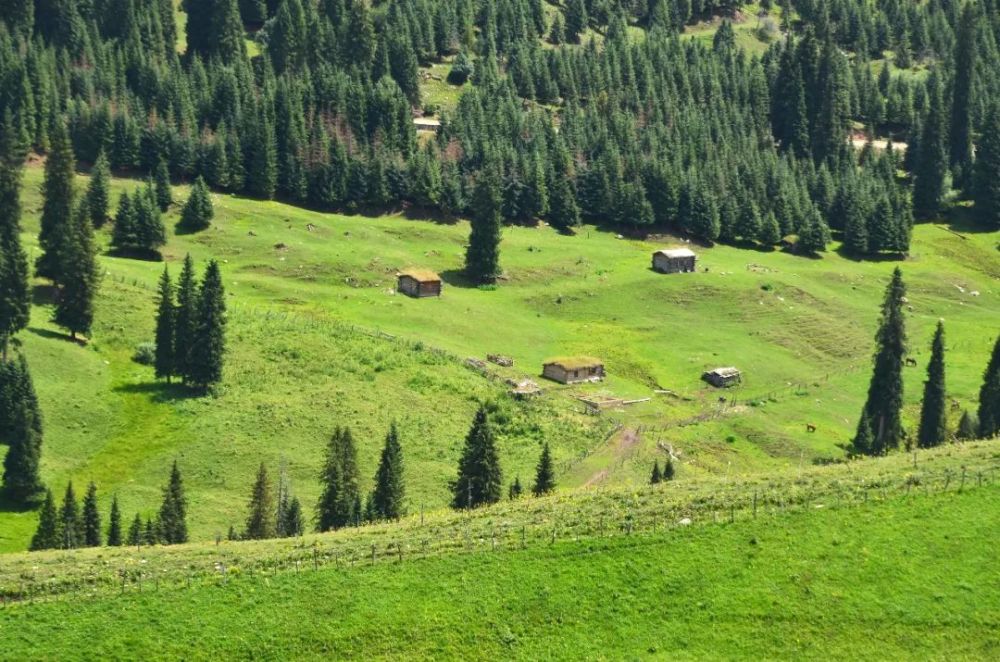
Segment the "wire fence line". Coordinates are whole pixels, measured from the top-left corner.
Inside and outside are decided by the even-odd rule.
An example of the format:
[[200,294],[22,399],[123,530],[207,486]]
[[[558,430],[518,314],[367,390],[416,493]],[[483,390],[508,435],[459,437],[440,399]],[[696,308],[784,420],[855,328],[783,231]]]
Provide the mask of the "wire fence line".
[[216,554],[200,554],[196,560],[176,564],[165,558],[151,561],[143,558],[130,565],[114,562],[73,575],[77,567],[70,563],[63,574],[57,565],[44,572],[24,572],[0,585],[0,608],[18,604],[51,601],[69,602],[212,585],[225,585],[233,581],[257,581],[276,576],[328,569],[348,570],[446,555],[535,549],[560,542],[623,536],[664,536],[679,528],[695,525],[724,525],[788,513],[850,507],[909,497],[960,492],[998,484],[998,465],[911,474],[901,477],[840,481],[824,486],[765,488],[734,494],[708,495],[682,503],[654,503],[621,512],[603,514],[557,513],[543,522],[498,522],[492,519],[463,518],[446,525],[430,525],[400,532],[399,536],[377,541],[344,540],[328,543],[299,544],[267,555],[245,557],[240,554],[239,544],[218,545]]

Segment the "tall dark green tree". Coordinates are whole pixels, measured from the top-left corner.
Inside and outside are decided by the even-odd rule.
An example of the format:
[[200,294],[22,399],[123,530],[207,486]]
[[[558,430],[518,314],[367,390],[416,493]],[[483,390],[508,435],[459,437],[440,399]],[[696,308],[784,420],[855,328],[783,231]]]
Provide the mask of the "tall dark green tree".
[[668,457],[664,465],[662,473],[662,481],[672,481],[675,476],[675,468],[673,463],[672,458]]
[[109,518],[109,524],[107,534],[107,545],[113,547],[121,546],[123,543],[123,536],[121,514],[117,495],[115,495],[112,500]]
[[59,514],[60,528],[62,535],[62,549],[73,549],[84,545],[84,529],[79,507],[71,480],[67,485],[62,505]]
[[174,300],[174,291],[168,269],[166,266],[159,280],[158,305],[156,317],[155,344],[155,355],[154,364],[156,378],[166,378],[168,383],[177,370],[177,363],[175,359],[175,326],[177,311]]
[[188,380],[191,385],[204,390],[222,381],[225,346],[225,295],[219,266],[215,260],[211,260],[207,267],[199,290],[197,306],[197,316],[192,346],[190,350],[190,362],[188,366]]
[[541,496],[552,493],[555,489],[555,480],[554,469],[550,451],[549,444],[545,442],[536,470],[535,481],[532,490],[534,496]]
[[[886,290],[879,329],[876,335],[876,349],[873,361],[873,373],[857,434],[853,446],[856,453],[870,455],[884,455],[890,450],[898,447],[903,435],[901,416],[903,397],[903,386],[902,373],[906,348],[905,322],[903,308],[906,290],[901,271],[897,266]],[[868,435],[860,434],[866,425],[868,429]]]
[[393,423],[386,438],[375,477],[375,487],[372,498],[375,515],[379,518],[389,520],[397,520],[405,514],[405,485],[403,473],[403,456],[397,426]]
[[932,343],[932,352],[930,362],[927,369],[927,378],[925,382],[917,444],[923,449],[943,444],[947,437],[945,367],[944,354],[945,350],[943,322],[939,321]]
[[102,532],[100,515],[98,506],[97,491],[96,485],[92,482],[90,482],[83,501],[82,516],[82,525],[83,533],[82,546],[91,547],[97,547],[102,545]]
[[196,232],[208,228],[214,215],[214,210],[209,190],[203,178],[199,176],[192,187],[191,193],[182,211],[179,227],[187,232]]
[[89,334],[94,318],[94,301],[99,283],[99,275],[93,236],[93,228],[86,207],[82,205],[76,211],[70,224],[65,228],[59,251],[61,263],[60,270],[61,277],[54,317],[55,323],[69,331],[71,338],[76,338],[77,333]]
[[107,154],[102,150],[95,161],[91,171],[91,175],[86,194],[86,203],[88,207],[90,218],[95,228],[100,228],[108,221],[110,206],[110,197],[111,175]]
[[21,213],[20,192],[23,162],[25,149],[16,130],[11,114],[6,111],[0,129],[0,360],[6,360],[9,342],[14,335],[27,326],[30,314],[30,303],[27,259],[20,241],[20,225]]
[[656,485],[662,482],[662,475],[658,460],[655,460],[653,468],[651,474],[650,480],[650,484]]
[[973,440],[977,438],[979,431],[979,425],[975,415],[971,413],[967,410],[963,410],[956,432],[956,438],[963,441]]
[[990,105],[977,149],[974,168],[973,193],[975,204],[974,211],[978,220],[985,228],[1000,229],[1000,100],[996,100]]
[[186,384],[189,380],[192,369],[192,350],[195,340],[198,321],[198,293],[193,261],[189,253],[185,257],[177,288],[177,300],[176,315],[174,321],[174,351],[173,356],[175,368],[175,374],[179,375]]
[[567,7],[565,13],[565,33],[566,39],[574,43],[580,43],[581,34],[586,30],[588,22],[588,17],[586,5],[584,0],[568,0]]
[[498,502],[501,498],[503,481],[494,433],[486,407],[482,405],[477,412],[467,437],[459,463],[457,479],[452,483],[452,506],[456,508],[473,508]]
[[59,516],[51,489],[48,489],[40,513],[39,524],[29,546],[30,551],[54,549],[60,548],[63,542]]
[[141,517],[137,512],[129,527],[129,528],[126,540],[126,544],[130,546],[140,546],[143,542],[143,525]]
[[998,336],[991,357],[984,374],[983,381],[979,394],[978,420],[979,424],[979,436],[983,438],[993,438],[1000,430],[1000,336]]
[[249,513],[243,538],[254,540],[273,538],[276,534],[276,510],[272,484],[263,461],[260,465],[254,485],[252,489],[248,508]]
[[480,173],[476,183],[472,203],[471,231],[465,261],[465,266],[468,277],[476,283],[494,283],[501,274],[499,259],[502,218],[502,197],[498,174],[491,168]]
[[167,212],[173,201],[169,170],[165,159],[160,159],[153,173],[155,197],[157,205],[161,212]]
[[923,123],[923,132],[920,138],[914,171],[913,209],[915,215],[921,218],[930,218],[938,213],[945,191],[945,181],[948,168],[946,134],[946,116],[939,77],[936,72],[932,72],[927,83],[928,107]]
[[176,544],[188,542],[188,532],[186,520],[187,510],[187,501],[182,478],[176,460],[173,463],[168,482],[163,491],[163,499],[159,513],[160,538],[164,544]]
[[42,432],[41,417],[26,360],[22,354],[17,363],[2,362],[2,399],[7,411],[1,413],[4,425],[0,432],[8,448],[3,463],[2,489],[8,497],[18,503],[30,503],[44,490],[40,477],[40,460],[42,444]]
[[951,89],[950,136],[950,161],[956,184],[964,189],[968,189],[972,167],[972,140],[971,131],[972,107],[972,92],[977,46],[977,13],[975,5],[971,2],[966,2],[963,8],[956,36]]
[[64,280],[62,272],[65,261],[61,253],[67,246],[66,237],[76,233],[71,229],[74,223],[75,197],[73,181],[75,166],[75,160],[67,129],[62,122],[57,122],[51,137],[52,146],[46,161],[43,188],[43,205],[40,223],[39,243],[43,252],[36,262],[36,275],[47,278],[58,284]]
[[320,477],[323,488],[317,507],[316,518],[317,530],[323,532],[357,524],[360,517],[360,496],[355,446],[350,428],[336,428],[328,445],[323,468]]

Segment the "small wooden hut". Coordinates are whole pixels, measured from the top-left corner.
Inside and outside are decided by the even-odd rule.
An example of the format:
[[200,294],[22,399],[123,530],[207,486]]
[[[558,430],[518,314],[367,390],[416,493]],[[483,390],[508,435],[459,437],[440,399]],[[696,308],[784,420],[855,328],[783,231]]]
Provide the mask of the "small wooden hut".
[[559,383],[568,384],[598,381],[603,379],[605,375],[604,363],[599,359],[588,357],[568,357],[555,359],[546,362],[543,367],[543,376]]
[[419,298],[441,296],[442,284],[440,277],[432,271],[419,269],[409,269],[398,274],[398,291],[412,297]]
[[734,367],[721,367],[703,373],[702,379],[716,387],[721,388],[726,388],[737,385],[741,383],[742,375],[741,371]]
[[666,274],[694,272],[697,258],[696,254],[688,248],[679,248],[677,249],[665,249],[657,251],[653,254],[652,266],[655,271]]

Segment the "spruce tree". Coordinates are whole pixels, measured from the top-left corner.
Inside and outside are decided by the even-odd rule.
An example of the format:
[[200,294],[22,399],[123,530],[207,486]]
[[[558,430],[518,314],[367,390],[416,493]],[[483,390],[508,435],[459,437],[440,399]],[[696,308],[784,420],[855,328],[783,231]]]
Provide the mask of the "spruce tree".
[[203,178],[199,176],[192,188],[191,193],[182,211],[179,227],[187,232],[196,232],[208,228],[214,215],[214,211],[209,190]]
[[30,298],[28,280],[28,262],[20,240],[20,227],[21,212],[20,191],[25,149],[19,138],[10,112],[6,110],[0,130],[0,360],[6,360],[9,342],[12,337],[27,326],[30,313]]
[[675,476],[675,469],[671,458],[668,457],[664,465],[662,473],[662,481],[672,481]]
[[123,543],[121,515],[118,499],[117,495],[113,495],[109,518],[109,525],[107,533],[107,545],[111,547],[121,546]]
[[30,551],[57,549],[62,546],[63,541],[59,517],[51,490],[48,489],[40,513],[39,523],[29,547]]
[[917,444],[922,448],[934,447],[943,443],[947,438],[946,409],[945,368],[944,357],[944,331],[943,322],[939,321],[933,338],[931,359],[927,371],[927,378],[925,382]]
[[[901,271],[897,266],[886,290],[879,329],[876,335],[876,349],[873,361],[873,373],[854,444],[854,451],[861,454],[884,455],[890,450],[898,447],[903,435],[901,416],[903,397],[903,387],[902,372],[906,350],[906,339],[903,306],[906,291]],[[868,435],[862,435],[866,426]]]
[[130,525],[126,541],[127,546],[138,546],[142,544],[143,540],[143,526],[141,516],[137,512],[134,518]]
[[915,215],[921,218],[931,218],[938,212],[945,190],[945,177],[948,165],[947,160],[945,118],[940,81],[936,72],[932,72],[928,80],[928,109],[923,124],[923,132],[920,139],[920,146],[914,169],[913,207]]
[[658,460],[655,460],[650,479],[650,484],[659,484],[662,480],[662,476]]
[[190,362],[187,368],[189,383],[201,390],[205,390],[222,381],[223,359],[225,348],[225,297],[219,266],[215,260],[211,260],[206,268],[198,296],[193,344],[190,351]]
[[198,318],[198,294],[193,261],[189,253],[185,257],[180,277],[178,281],[176,314],[174,320],[174,348],[173,357],[175,368],[175,374],[179,375],[186,384],[189,380],[192,370],[192,350],[195,340]]
[[972,92],[976,55],[977,29],[976,10],[972,2],[964,4],[956,36],[952,77],[951,81],[950,146],[950,161],[956,183],[962,188],[967,190],[972,168],[972,139],[971,135],[972,103]]
[[536,475],[534,484],[532,489],[533,495],[537,497],[552,493],[555,489],[555,482],[554,469],[550,452],[549,444],[545,442],[536,469]]
[[75,166],[75,161],[68,132],[64,124],[60,120],[55,126],[51,139],[51,150],[46,161],[43,188],[43,205],[40,223],[39,243],[43,253],[36,262],[36,275],[50,279],[58,285],[64,281],[62,270],[65,261],[61,253],[67,245],[65,238],[76,233],[71,229],[74,224],[75,197],[73,181]]
[[67,487],[59,514],[60,528],[62,535],[61,548],[66,549],[73,549],[84,545],[84,535],[83,522],[80,515],[79,507],[71,480]]
[[989,229],[1000,229],[1000,100],[995,100],[989,108],[977,149],[974,168],[973,193],[975,202],[974,213],[980,224]]
[[452,507],[457,508],[474,508],[479,506],[498,502],[501,498],[502,476],[493,429],[485,406],[481,406],[477,412],[467,437],[459,463],[457,479],[452,483]]
[[169,480],[163,491],[163,499],[159,514],[160,537],[165,544],[176,544],[188,542],[188,534],[186,521],[187,503],[181,476],[176,459],[173,463]]
[[405,486],[403,476],[403,463],[402,450],[396,424],[392,423],[383,448],[375,478],[375,487],[372,497],[372,501],[375,515],[379,518],[389,520],[397,520],[405,514],[404,498],[405,494]]
[[586,6],[584,0],[568,0],[567,7],[565,13],[565,34],[566,40],[575,43],[580,43],[580,35],[586,30],[588,22],[588,18]]
[[358,479],[355,447],[350,429],[337,427],[334,432],[328,445],[323,468],[320,477],[323,488],[317,507],[316,523],[319,533],[356,524],[360,514],[357,506],[359,499]]
[[292,497],[283,512],[283,535],[287,537],[297,537],[304,534],[305,526],[301,505],[298,497]]
[[83,501],[82,517],[83,539],[82,546],[91,547],[97,547],[102,545],[102,534],[100,517],[97,499],[97,487],[92,481],[89,485]]
[[508,496],[510,500],[515,500],[520,498],[523,493],[523,488],[519,476],[516,476],[514,480],[511,484],[508,491]]
[[2,413],[6,429],[0,430],[8,447],[3,463],[3,490],[9,498],[17,503],[26,504],[34,500],[44,489],[39,476],[42,441],[41,417],[26,361],[22,355],[16,364],[2,362],[4,381],[4,405],[9,407],[8,411]]
[[169,171],[165,160],[161,159],[158,163],[154,172],[154,186],[156,202],[161,212],[166,212],[173,202]]
[[276,534],[276,512],[272,485],[266,467],[262,461],[260,465],[252,491],[248,509],[249,513],[244,535],[245,539],[257,540],[273,538]]
[[75,339],[77,333],[90,334],[94,316],[94,300],[99,282],[99,276],[93,237],[93,227],[85,207],[81,205],[75,214],[71,224],[66,228],[59,254],[61,260],[60,273],[61,277],[54,318],[55,323],[69,331],[71,338]]
[[472,206],[471,230],[465,261],[466,273],[473,282],[485,284],[494,283],[500,275],[499,248],[501,237],[502,213],[502,196],[497,172],[491,168],[480,173],[475,185]]
[[1000,430],[1000,336],[998,336],[983,378],[983,382],[979,394],[979,407],[978,411],[979,433],[980,438],[993,438]]
[[161,542],[168,544],[166,540],[162,538],[159,528],[152,518],[147,518],[143,528],[142,539],[145,544],[149,546],[153,546]]
[[169,382],[172,376],[176,374],[175,347],[175,320],[177,312],[174,301],[174,293],[169,274],[169,269],[165,267],[159,281],[159,293],[155,337],[155,357],[154,364],[156,378],[164,378]]
[[119,251],[128,251],[137,245],[138,241],[137,215],[133,203],[132,198],[126,191],[120,195],[113,228],[111,242],[112,247]]
[[964,410],[960,419],[956,433],[956,438],[965,441],[977,439],[979,425],[975,415],[966,410]]
[[99,154],[92,168],[90,181],[86,193],[86,201],[91,222],[95,228],[101,228],[108,219],[110,207],[110,197],[111,175],[109,161],[103,149]]

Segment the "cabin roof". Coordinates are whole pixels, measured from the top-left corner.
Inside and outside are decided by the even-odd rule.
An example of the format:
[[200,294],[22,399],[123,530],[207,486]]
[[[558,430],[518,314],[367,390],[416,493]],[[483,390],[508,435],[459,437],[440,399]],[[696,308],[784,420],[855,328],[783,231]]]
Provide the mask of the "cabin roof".
[[413,268],[403,270],[398,273],[398,277],[408,277],[421,283],[436,282],[440,282],[440,278],[438,274],[430,270],[426,269]]
[[656,251],[656,254],[660,254],[672,259],[683,258],[696,257],[695,253],[689,249],[685,248],[677,248],[675,249],[663,249]]
[[735,367],[722,367],[711,370],[706,373],[723,377],[728,377],[739,376],[741,373],[741,371]]
[[545,361],[544,365],[556,365],[566,370],[573,370],[603,366],[603,361],[594,357],[582,356],[577,356],[573,357],[561,357],[555,358]]

